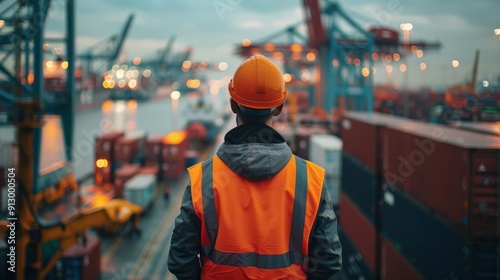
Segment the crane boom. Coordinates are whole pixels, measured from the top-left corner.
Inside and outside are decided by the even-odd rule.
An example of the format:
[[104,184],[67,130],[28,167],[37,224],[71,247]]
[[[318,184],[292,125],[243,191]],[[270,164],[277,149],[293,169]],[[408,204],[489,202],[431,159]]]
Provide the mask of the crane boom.
[[113,61],[117,59],[123,47],[123,44],[127,36],[134,18],[134,14],[131,14],[128,19],[126,23],[124,28],[121,33],[114,51],[112,53],[110,57],[110,61]]
[[310,47],[315,48],[326,43],[327,39],[326,33],[321,19],[321,12],[319,2],[319,0],[303,0],[303,2],[308,30]]

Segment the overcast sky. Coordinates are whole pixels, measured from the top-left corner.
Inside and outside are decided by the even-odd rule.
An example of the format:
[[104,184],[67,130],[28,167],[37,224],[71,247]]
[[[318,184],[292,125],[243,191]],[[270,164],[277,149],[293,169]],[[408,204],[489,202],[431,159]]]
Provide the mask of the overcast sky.
[[[302,20],[304,16],[302,1],[296,0],[212,0],[208,1],[192,0],[175,1],[163,0],[76,0],[77,27],[77,52],[81,53],[90,46],[113,34],[119,33],[130,13],[136,15],[123,51],[131,58],[136,56],[151,57],[166,45],[167,39],[172,35],[177,35],[175,50],[181,50],[188,46],[193,47],[192,59],[196,60],[207,59],[211,61],[227,61],[230,66],[225,74],[230,75],[242,60],[233,54],[236,45],[246,38],[257,40],[274,33]],[[469,79],[475,50],[480,49],[479,75],[482,79],[500,75],[500,42],[498,36],[493,35],[493,29],[500,28],[500,0],[441,0],[382,0],[378,1],[360,0],[340,0],[341,7],[359,24],[367,28],[373,25],[386,26],[399,30],[400,22],[411,22],[414,26],[410,34],[411,40],[416,39],[442,43],[440,51],[426,52],[423,58],[411,58],[409,64],[411,76],[410,84],[414,86],[424,84],[440,86]],[[64,0],[53,0],[53,6],[48,23],[48,35],[55,35],[61,32],[64,25],[62,9]],[[388,78],[385,72],[385,64],[379,62],[375,64],[376,70],[376,82],[387,82]],[[402,74],[396,70],[393,74],[394,82],[402,82]],[[451,65],[453,59],[459,60],[460,64],[455,74]],[[427,69],[424,74],[418,68],[420,62],[427,62]],[[394,69],[398,68],[399,64],[394,64]],[[223,74],[214,72],[215,76]]]

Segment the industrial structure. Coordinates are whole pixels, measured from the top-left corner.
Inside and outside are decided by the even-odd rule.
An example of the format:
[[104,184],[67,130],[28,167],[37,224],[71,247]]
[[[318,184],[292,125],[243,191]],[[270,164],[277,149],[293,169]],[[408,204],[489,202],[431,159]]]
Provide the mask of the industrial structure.
[[[15,204],[8,202],[7,187],[0,189],[0,236],[4,236],[7,244],[15,223],[16,279],[68,279],[73,274],[78,279],[114,278],[139,279],[170,276],[165,265],[168,248],[174,221],[187,181],[185,169],[211,156],[223,141],[223,134],[235,125],[227,109],[217,103],[219,88],[208,90],[205,71],[225,71],[228,63],[192,60],[193,47],[174,52],[175,34],[169,37],[164,48],[149,59],[139,57],[127,58],[121,56],[135,16],[130,14],[120,31],[78,55],[75,48],[75,0],[65,0],[65,35],[61,38],[46,38],[45,27],[51,0],[8,0],[5,10],[0,11],[0,115],[0,125],[15,127],[16,157],[0,159],[0,178],[7,177],[7,168],[16,169]],[[242,59],[260,53],[281,64],[289,96],[284,113],[273,124],[296,155],[314,161],[326,169],[326,179],[340,225],[338,231],[343,249],[343,269],[334,279],[500,279],[500,149],[498,124],[461,123],[456,120],[496,120],[500,95],[493,93],[483,103],[491,109],[487,112],[479,105],[465,118],[446,117],[447,108],[459,115],[472,107],[467,102],[476,95],[477,52],[471,82],[464,86],[449,87],[445,94],[374,86],[373,77],[375,63],[395,61],[441,48],[440,42],[412,41],[391,28],[376,26],[366,29],[335,1],[301,0],[305,20],[261,39],[244,39],[234,50]],[[90,108],[101,108],[95,115],[112,123],[117,110],[135,123],[136,114],[144,118],[142,125],[169,127],[167,131],[156,133],[134,129],[100,131],[90,136],[90,175],[75,179],[75,164],[77,97],[89,91],[94,96],[93,107],[79,106],[81,113]],[[168,109],[172,115],[162,119],[159,115]],[[442,123],[430,124],[408,118]],[[138,106],[150,106],[140,113]]]

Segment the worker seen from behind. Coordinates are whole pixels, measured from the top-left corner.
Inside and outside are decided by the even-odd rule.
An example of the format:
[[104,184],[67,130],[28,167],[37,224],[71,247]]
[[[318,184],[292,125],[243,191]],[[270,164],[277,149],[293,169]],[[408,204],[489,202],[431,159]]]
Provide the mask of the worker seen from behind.
[[214,157],[189,168],[190,184],[185,191],[179,215],[176,219],[172,237],[168,263],[169,270],[179,279],[329,279],[341,269],[341,246],[337,233],[337,220],[324,179],[324,169],[310,162],[293,155],[284,138],[271,127],[274,118],[281,113],[287,94],[282,73],[274,63],[262,55],[251,56],[239,66],[228,86],[231,97],[230,103],[232,110],[236,115],[237,126],[226,134],[224,141]]

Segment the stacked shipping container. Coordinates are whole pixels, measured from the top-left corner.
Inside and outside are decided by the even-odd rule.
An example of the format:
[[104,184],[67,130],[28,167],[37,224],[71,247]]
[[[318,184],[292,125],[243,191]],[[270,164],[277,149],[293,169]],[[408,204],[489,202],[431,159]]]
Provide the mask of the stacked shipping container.
[[379,210],[380,192],[379,184],[381,179],[379,163],[379,127],[381,123],[398,122],[403,120],[395,117],[387,117],[383,115],[370,113],[356,114],[347,113],[341,124],[341,134],[343,142],[342,175],[342,192],[340,206],[340,223],[350,240],[363,258],[374,275],[380,275],[380,244],[379,240],[380,224]]
[[97,185],[102,185],[108,183],[112,183],[114,180],[114,172],[117,168],[114,157],[115,147],[116,142],[124,136],[124,132],[110,132],[97,136],[95,139],[95,160],[96,158],[94,169],[95,181]]
[[[425,124],[377,114],[363,113],[348,113],[343,121],[342,136],[344,141],[343,196],[340,207],[341,224],[372,269],[374,264],[370,262],[374,253],[377,259],[374,269],[382,279],[401,279],[402,274],[406,278],[444,279],[449,277],[484,279],[498,275],[500,229],[499,216],[500,188],[496,177],[500,175],[498,162],[500,145],[498,138],[452,129],[442,126]],[[366,225],[366,220],[373,222],[375,233],[366,227],[362,233],[365,240],[356,237],[359,233],[352,224],[357,221],[357,226]],[[372,240],[375,234],[376,245],[367,250],[366,239]],[[365,219],[358,214],[365,214]],[[345,212],[349,218],[347,222]]]

